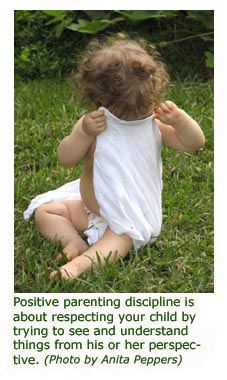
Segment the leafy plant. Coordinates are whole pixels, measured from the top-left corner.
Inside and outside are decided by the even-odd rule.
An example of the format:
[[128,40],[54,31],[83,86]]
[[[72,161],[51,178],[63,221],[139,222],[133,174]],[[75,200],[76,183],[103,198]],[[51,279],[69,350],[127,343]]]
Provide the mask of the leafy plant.
[[[72,12],[60,11],[15,11],[15,74],[16,78],[21,78],[26,80],[43,77],[47,77],[60,76],[64,75],[72,69],[76,54],[82,49],[86,42],[86,36],[84,35],[79,38],[72,38],[71,32],[64,29],[71,16]],[[51,23],[49,12],[59,17],[57,23]],[[60,19],[67,16],[64,22],[64,27],[60,25]],[[64,33],[60,33],[64,30]]]
[[196,75],[209,77],[211,72],[207,68],[213,68],[213,11],[195,10],[184,11],[174,10],[76,10],[62,10],[26,11],[15,11],[15,73],[17,78],[32,79],[45,76],[52,77],[58,75],[62,76],[70,72],[75,66],[75,58],[85,46],[89,40],[97,36],[104,35],[110,36],[117,32],[125,32],[130,36],[140,36],[144,38],[150,43],[155,43],[164,59],[167,60],[170,70],[174,75]]
[[[104,30],[118,22],[124,20],[124,17],[112,17],[113,13],[112,11],[84,11],[84,16],[78,16],[77,13],[75,18],[69,16],[69,12],[61,10],[59,11],[48,11],[44,11],[46,14],[53,17],[47,24],[48,25],[53,24],[57,24],[55,28],[55,34],[58,38],[63,32],[65,28],[74,31],[81,33],[96,34]],[[75,22],[71,22],[74,20]]]
[[96,34],[120,22],[127,20],[131,23],[136,23],[141,22],[145,20],[171,17],[175,17],[179,11],[163,11],[165,10],[157,11],[136,10],[132,11],[111,11],[93,10],[83,11],[84,15],[78,18],[76,17],[73,18],[69,16],[69,12],[61,10],[49,11],[48,10],[43,12],[54,18],[52,18],[46,25],[57,24],[55,31],[56,37],[59,37],[63,32],[65,28],[74,31],[81,33]]
[[[180,13],[180,11],[174,10],[130,10],[102,11],[91,10],[82,12],[85,14],[77,19],[78,14],[71,18],[68,11],[59,11],[43,11],[47,14],[54,18],[48,22],[48,25],[56,23],[55,32],[57,38],[63,33],[64,29],[68,29],[76,32],[95,35],[119,23],[123,26],[122,22],[125,21],[127,25],[131,23],[131,27],[139,24],[140,23],[143,28],[143,22],[150,20],[149,26],[154,27],[154,22],[159,20],[176,18]],[[166,33],[166,38],[159,42],[159,46],[162,48],[174,43],[179,43],[188,40],[201,38],[208,46],[208,50],[204,52],[207,67],[213,68],[213,31],[214,17],[212,11],[188,10],[190,11],[186,11],[186,19],[193,20],[197,26],[204,28],[203,32],[195,30],[192,34],[170,40],[168,34]]]
[[207,45],[208,50],[205,51],[206,61],[206,63],[207,67],[212,68],[214,67],[214,31],[213,33],[214,27],[214,12],[209,10],[199,11],[201,10],[194,10],[192,11],[187,11],[187,18],[195,21],[203,25],[206,29],[210,31],[210,32],[202,34],[200,36]]
[[150,19],[157,19],[162,18],[173,17],[177,16],[177,15],[179,11],[171,10],[172,11],[160,10],[133,10],[131,11],[115,11],[118,13],[122,15],[126,18],[132,22],[138,22]]
[[57,38],[60,37],[66,27],[72,23],[73,19],[71,16],[71,13],[68,12],[63,10],[44,10],[46,11],[42,11],[46,14],[53,17],[54,18],[49,21],[48,21],[46,25],[57,24],[55,28],[55,34]]

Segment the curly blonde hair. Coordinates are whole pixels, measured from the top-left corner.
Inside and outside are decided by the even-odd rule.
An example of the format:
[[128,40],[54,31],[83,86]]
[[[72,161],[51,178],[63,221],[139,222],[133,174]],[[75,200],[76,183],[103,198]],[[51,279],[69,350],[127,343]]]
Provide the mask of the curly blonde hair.
[[105,43],[93,42],[81,56],[77,73],[74,78],[84,101],[91,103],[97,108],[103,106],[107,108],[116,116],[122,119],[129,120],[141,119],[151,114],[165,92],[168,84],[168,75],[165,66],[161,61],[157,52],[153,46],[145,44],[143,41],[128,40],[117,40]]

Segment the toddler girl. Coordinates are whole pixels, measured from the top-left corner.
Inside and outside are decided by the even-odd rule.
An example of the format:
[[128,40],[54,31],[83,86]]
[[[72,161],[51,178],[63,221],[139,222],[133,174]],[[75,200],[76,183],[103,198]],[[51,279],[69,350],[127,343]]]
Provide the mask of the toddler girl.
[[[92,105],[94,110],[79,119],[74,126],[71,134],[63,139],[57,149],[57,156],[60,163],[66,168],[74,167],[84,158],[84,168],[80,179],[67,184],[56,190],[37,196],[31,203],[24,215],[27,220],[35,210],[35,220],[42,235],[49,239],[55,239],[61,243],[63,251],[69,261],[60,268],[61,279],[74,278],[94,265],[100,264],[104,265],[107,259],[111,264],[119,257],[124,258],[132,248],[137,249],[155,240],[161,231],[162,214],[161,207],[162,177],[161,149],[162,143],[179,150],[194,151],[203,147],[205,139],[202,131],[195,120],[169,100],[159,103],[167,88],[168,78],[165,68],[155,51],[143,43],[130,40],[122,40],[91,47],[81,58],[78,73],[75,78],[85,99]],[[57,271],[53,271],[49,278],[56,278]],[[87,237],[86,243],[80,235],[82,231]]]

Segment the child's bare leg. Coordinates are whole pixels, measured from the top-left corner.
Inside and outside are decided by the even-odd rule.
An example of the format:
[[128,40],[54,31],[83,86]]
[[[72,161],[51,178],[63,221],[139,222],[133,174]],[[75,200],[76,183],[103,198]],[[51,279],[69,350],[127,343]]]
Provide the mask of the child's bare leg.
[[53,240],[60,241],[64,252],[68,259],[71,260],[85,251],[89,247],[77,233],[88,228],[88,218],[83,206],[82,201],[78,200],[69,200],[71,201],[56,202],[44,204],[37,209],[35,213],[35,220],[39,227],[40,233],[49,240]]
[[[81,255],[75,258],[60,268],[61,273],[61,277],[64,279],[75,278],[87,269],[91,269],[93,265],[99,265],[99,261],[97,257],[97,252],[98,254],[102,265],[105,265],[105,260],[109,255],[111,251],[112,253],[109,258],[109,262],[113,263],[120,257],[124,258],[132,247],[132,239],[128,236],[124,234],[118,235],[113,232],[108,228],[102,238],[85,252]],[[58,272],[54,271],[50,274],[50,278],[54,278]]]

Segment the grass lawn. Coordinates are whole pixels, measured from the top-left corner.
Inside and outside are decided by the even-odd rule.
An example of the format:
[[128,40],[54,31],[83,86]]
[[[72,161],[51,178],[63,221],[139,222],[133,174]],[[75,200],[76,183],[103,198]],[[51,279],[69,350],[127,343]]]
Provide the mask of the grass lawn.
[[32,198],[36,195],[57,187],[80,176],[82,164],[75,169],[65,169],[58,164],[55,153],[57,145],[64,136],[69,134],[74,123],[83,111],[73,98],[71,90],[67,82],[58,80],[43,80],[26,83],[17,83],[15,93],[15,292],[98,292],[194,292],[213,292],[213,82],[202,83],[194,82],[176,83],[167,96],[183,108],[199,122],[203,129],[206,137],[206,148],[202,151],[190,154],[163,147],[163,231],[154,245],[149,245],[137,251],[132,251],[124,261],[119,261],[113,266],[108,265],[104,268],[98,268],[70,282],[54,282],[49,280],[48,276],[51,270],[56,267],[55,258],[60,250],[60,246],[41,237],[33,220],[27,222],[23,220],[23,212]]

